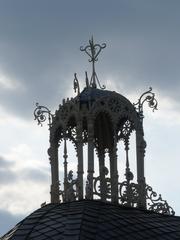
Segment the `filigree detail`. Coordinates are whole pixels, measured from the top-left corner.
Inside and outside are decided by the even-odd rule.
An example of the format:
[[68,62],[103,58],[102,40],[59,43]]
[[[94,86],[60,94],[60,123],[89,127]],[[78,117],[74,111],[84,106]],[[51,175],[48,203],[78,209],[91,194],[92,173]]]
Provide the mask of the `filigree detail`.
[[74,83],[73,81],[74,85],[74,90],[76,94],[76,91],[78,96],[80,93],[80,89],[79,82],[77,78],[77,74],[75,72],[74,75]]
[[67,104],[64,104],[63,107],[60,108],[60,115],[62,120],[64,121],[68,118],[69,114],[69,110]]
[[139,198],[138,184],[134,183],[129,183],[129,181],[123,181],[123,182],[118,184],[119,186],[119,198],[122,204],[124,205],[133,207],[137,207],[137,205]]
[[[125,177],[126,175],[126,180],[120,183],[118,183],[118,195],[119,203],[126,206],[133,207],[139,207],[140,197],[140,187],[138,183],[136,183],[132,182],[132,181],[134,177],[132,172],[131,172],[129,168],[126,170]],[[159,195],[148,185],[146,185],[145,190],[145,195],[147,203],[147,209],[154,212],[171,215],[174,215],[175,213],[171,206],[168,205],[167,201],[162,199],[161,195]],[[111,190],[112,186],[111,185],[111,179],[107,177],[101,179],[99,175],[98,177],[93,178],[93,195],[100,197],[104,196],[106,200],[111,199],[112,195]],[[87,193],[92,191],[92,189],[87,189],[91,186],[89,184],[91,179],[87,178],[86,187],[86,191]],[[103,167],[104,174],[106,177],[109,173],[108,169],[105,167]],[[103,192],[101,192],[102,188],[102,184],[103,186]]]
[[126,175],[126,179],[128,183],[134,179],[134,175],[133,174],[128,167],[126,170],[125,177]]
[[168,205],[167,201],[162,199],[162,197],[160,193],[159,195],[154,191],[153,191],[152,187],[148,185],[146,185],[146,193],[147,205],[149,206],[148,209],[158,213],[166,214],[171,215],[175,215],[175,213],[172,207]]
[[148,91],[144,92],[140,97],[137,103],[134,104],[134,105],[136,109],[139,113],[140,118],[143,118],[144,117],[143,112],[143,106],[145,102],[147,102],[149,106],[149,107],[153,109],[153,111],[158,109],[157,108],[158,103],[156,99],[155,98],[155,93],[152,92],[152,88],[150,87]]
[[84,129],[83,133],[82,131],[82,137],[84,145],[86,142],[87,144],[88,138],[88,134],[87,129]]
[[117,137],[118,137],[118,140],[123,140],[128,139],[130,135],[133,130],[133,123],[129,120],[128,119],[121,125],[120,126]]
[[93,62],[98,61],[98,58],[97,58],[102,49],[103,49],[107,46],[106,45],[104,42],[102,45],[98,44],[94,44],[93,36],[90,41],[89,39],[89,45],[85,46],[86,47],[81,46],[80,49],[81,51],[85,51],[88,56],[90,57],[89,62]]
[[48,116],[48,121],[50,126],[51,125],[53,116],[53,114],[51,114],[51,112],[48,108],[44,106],[40,106],[39,103],[36,103],[36,107],[34,111],[34,116],[35,118],[33,119],[38,121],[38,125],[42,125],[40,126],[44,125],[42,123],[46,121],[46,120]]
[[76,199],[76,189],[74,189],[74,185],[76,188],[77,183],[77,179],[73,179],[73,172],[74,171],[70,170],[67,177],[67,184],[66,182],[67,186],[66,186],[67,188],[65,196],[66,194],[66,201],[68,202],[77,200]]
[[100,197],[101,196],[100,191],[100,176],[96,177],[94,177],[93,180],[94,180],[93,189],[94,189],[93,194],[99,196]]
[[128,120],[123,124],[122,133],[124,136],[128,136],[130,134],[132,127],[132,125],[130,121]]
[[87,176],[86,186],[85,191],[86,189],[86,194],[85,198],[87,199],[91,199],[92,198],[92,194],[93,190],[91,184],[91,183],[93,180],[93,179],[89,173]]
[[[132,207],[139,207],[140,193],[139,184],[132,182],[133,178],[133,173],[129,170],[130,171],[126,171],[126,180],[118,184],[118,195],[119,203],[125,206]],[[86,194],[85,199],[92,199],[93,195],[101,198],[102,194],[106,200],[107,200],[112,198],[112,194],[111,190],[112,188],[111,184],[111,179],[108,177],[103,178],[102,180],[100,176],[97,177],[93,177],[88,174],[86,184]],[[147,203],[147,209],[154,212],[164,214],[170,215],[174,215],[175,213],[172,207],[168,205],[167,201],[162,199],[161,195],[156,193],[150,185],[146,185],[145,190],[146,199]],[[61,199],[66,202],[74,201],[77,199],[78,179],[73,179],[73,172],[74,171],[70,170],[67,177],[66,188],[66,192],[60,190],[59,194]],[[109,173],[109,171],[104,165],[103,169],[103,173],[106,177]],[[101,188],[103,184],[103,189]],[[93,186],[90,184],[93,183]]]
[[75,147],[77,146],[77,133],[76,126],[72,127],[74,126],[69,125],[67,128],[66,133],[66,137],[70,140],[71,140]]
[[99,61],[98,60],[98,56],[102,49],[104,49],[106,46],[106,44],[104,43],[100,45],[101,44],[94,44],[94,43],[93,36],[90,41],[89,39],[89,45],[85,46],[86,47],[81,46],[80,49],[82,51],[83,51],[90,57],[89,62],[92,62],[92,75],[91,80],[89,85],[92,87],[96,88],[97,87],[96,80],[98,84],[101,89],[105,89],[106,88],[105,85],[101,85],[97,76],[95,69],[95,62]]
[[[101,192],[102,188],[101,183],[102,185],[101,178],[100,176],[93,178],[94,182],[93,187],[94,185],[94,190],[93,194],[98,196],[100,197],[102,193],[105,197],[110,199],[111,197],[111,182],[110,178],[106,177],[104,179],[103,186],[104,184],[103,188],[104,186],[103,191],[103,193]],[[106,176],[109,174],[109,171],[104,165],[103,169],[105,177]]]
[[118,99],[115,98],[111,98],[108,103],[108,106],[112,112],[119,113],[122,109],[122,107]]

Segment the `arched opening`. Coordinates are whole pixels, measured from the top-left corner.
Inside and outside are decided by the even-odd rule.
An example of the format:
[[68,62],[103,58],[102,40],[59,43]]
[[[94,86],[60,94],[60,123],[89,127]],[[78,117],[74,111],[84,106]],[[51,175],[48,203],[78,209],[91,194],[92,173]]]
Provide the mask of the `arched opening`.
[[77,176],[77,154],[76,152],[74,143],[69,139],[68,138],[64,138],[61,142],[58,150],[59,160],[59,166],[60,186],[60,200],[63,201],[71,201],[76,200],[77,196],[76,192]]
[[96,146],[98,150],[112,149],[113,145],[113,128],[111,120],[109,116],[110,115],[105,112],[99,112],[95,120],[94,127],[94,135]]
[[[95,165],[97,166],[97,162],[98,160],[98,167],[96,168],[95,175],[97,176],[94,180],[94,189],[96,197],[101,198],[101,200],[106,201],[110,201],[111,199],[111,186],[112,184],[111,179],[112,171],[114,171],[114,167],[112,167],[114,144],[114,136],[113,125],[110,117],[108,113],[104,112],[100,112],[96,117],[94,124],[94,134],[95,144],[97,155],[97,161],[96,161]],[[97,174],[97,169],[98,171],[98,177]]]

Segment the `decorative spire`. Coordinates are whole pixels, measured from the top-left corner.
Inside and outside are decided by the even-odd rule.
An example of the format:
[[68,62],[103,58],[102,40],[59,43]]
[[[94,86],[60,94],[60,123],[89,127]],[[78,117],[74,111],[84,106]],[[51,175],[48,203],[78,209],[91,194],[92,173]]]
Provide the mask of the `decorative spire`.
[[85,46],[86,47],[81,46],[80,49],[81,51],[85,51],[88,56],[90,57],[89,62],[92,62],[92,74],[90,83],[90,87],[96,88],[97,86],[97,82],[98,84],[101,89],[105,89],[105,85],[101,85],[97,76],[95,69],[95,62],[99,61],[98,60],[98,56],[102,49],[103,49],[107,46],[106,45],[105,43],[99,44],[94,44],[93,35],[92,37],[89,41],[89,45]]

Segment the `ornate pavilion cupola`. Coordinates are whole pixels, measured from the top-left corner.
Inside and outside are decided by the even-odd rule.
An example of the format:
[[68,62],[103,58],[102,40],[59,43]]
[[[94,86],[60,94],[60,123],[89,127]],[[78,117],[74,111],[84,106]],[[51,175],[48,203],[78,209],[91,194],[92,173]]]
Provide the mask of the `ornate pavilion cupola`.
[[[162,213],[170,214],[174,214],[173,210],[161,196],[156,194],[146,182],[144,172],[144,162],[146,143],[144,139],[143,120],[143,106],[146,101],[153,110],[157,109],[157,102],[151,88],[146,92],[142,94],[136,104],[132,104],[128,99],[116,92],[105,90],[105,86],[101,85],[95,70],[95,64],[102,49],[106,48],[106,44],[95,44],[92,37],[87,46],[79,48],[89,56],[89,60],[92,64],[92,74],[90,80],[86,71],[85,78],[85,87],[81,92],[79,82],[76,74],[74,74],[74,89],[77,94],[74,98],[63,100],[55,114],[51,114],[48,108],[38,104],[34,112],[35,119],[37,119],[39,124],[45,121],[47,116],[49,120],[50,144],[48,151],[51,167],[51,175],[52,179],[51,188],[51,203],[58,203],[76,201],[85,199],[90,200],[99,200],[105,202],[110,202],[127,206],[147,209]],[[73,157],[78,169],[70,169],[68,163],[68,153],[67,144],[68,140],[72,143],[76,152]],[[130,167],[130,156],[129,152],[131,144],[135,144],[135,149],[136,169],[136,173],[132,173]],[[120,173],[124,168],[124,180],[120,181]],[[135,137],[135,141],[130,140],[133,133]],[[63,171],[63,178],[60,179],[60,171]],[[73,179],[73,172],[77,173],[77,177]],[[63,147],[63,155],[58,149]],[[124,145],[123,150],[120,146],[120,143]],[[135,174],[138,179],[133,179]],[[124,151],[123,155],[119,151]],[[63,169],[58,168],[63,165]],[[123,161],[122,156],[125,158]]]

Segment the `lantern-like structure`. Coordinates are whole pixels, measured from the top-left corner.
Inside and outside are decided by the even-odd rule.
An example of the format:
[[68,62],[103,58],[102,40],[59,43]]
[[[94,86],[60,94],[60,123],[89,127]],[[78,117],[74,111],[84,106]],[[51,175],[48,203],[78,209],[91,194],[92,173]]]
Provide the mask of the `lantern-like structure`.
[[[95,70],[95,63],[100,52],[106,45],[95,44],[92,38],[86,47],[81,47],[81,50],[87,53],[92,63],[92,74],[89,80],[86,72],[85,82],[86,86],[81,92],[77,76],[74,76],[74,89],[77,94],[74,98],[64,100],[54,115],[47,107],[37,104],[34,113],[35,118],[41,125],[48,117],[50,134],[50,146],[48,151],[51,167],[51,202],[42,204],[40,208],[28,216],[0,239],[5,240],[47,240],[51,239],[62,240],[73,240],[80,239],[84,240],[127,239],[157,239],[161,240],[168,239],[180,239],[180,217],[167,215],[174,215],[174,211],[162,197],[155,192],[146,182],[144,174],[144,161],[146,145],[143,128],[143,109],[144,103],[148,103],[153,110],[157,109],[157,102],[151,88],[146,92],[142,94],[137,103],[133,104],[126,98],[116,92],[105,90],[105,86],[101,85]],[[136,162],[136,172],[130,170],[131,156]],[[73,143],[75,154],[70,151],[69,142]],[[70,158],[73,154],[73,165],[70,165]],[[129,153],[133,146],[134,152]]]
[[[54,115],[45,107],[37,105],[34,114],[39,123],[44,122],[46,112],[49,118],[50,142],[50,146],[48,152],[50,160],[52,180],[51,187],[51,203],[68,202],[85,199],[89,200],[98,199],[104,202],[110,202],[128,206],[152,210],[163,213],[174,214],[173,210],[161,196],[156,194],[149,185],[146,184],[144,173],[144,162],[146,143],[144,139],[143,120],[143,106],[146,101],[153,110],[157,109],[157,102],[151,87],[148,92],[143,93],[136,104],[132,104],[129,100],[117,92],[105,90],[105,86],[101,85],[95,70],[95,63],[99,54],[106,44],[95,44],[92,38],[86,47],[81,47],[80,50],[86,52],[90,58],[89,60],[92,64],[92,74],[89,80],[86,72],[85,87],[81,92],[76,73],[74,76],[74,89],[78,96],[63,101]],[[129,151],[131,140],[131,136],[134,131],[135,139],[137,178],[134,183],[134,176],[130,169],[129,156]],[[67,140],[72,142],[76,152],[76,156],[74,156],[74,162],[76,162],[77,169],[69,169],[68,165]],[[119,165],[118,150],[120,141],[124,142],[125,160],[125,166]],[[119,168],[125,168],[125,177],[124,181],[119,182]],[[63,163],[63,179],[59,179],[59,162]],[[64,152],[60,157],[58,149],[63,144]],[[87,158],[85,158],[84,149],[87,144]],[[77,177],[73,179],[73,171],[77,171]],[[87,167],[85,172],[85,164]]]

